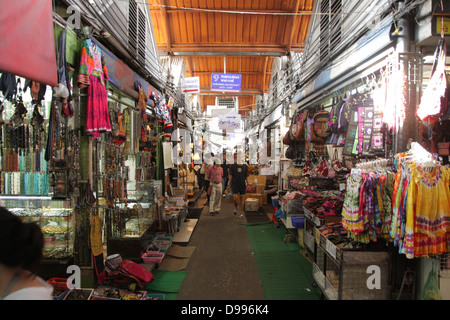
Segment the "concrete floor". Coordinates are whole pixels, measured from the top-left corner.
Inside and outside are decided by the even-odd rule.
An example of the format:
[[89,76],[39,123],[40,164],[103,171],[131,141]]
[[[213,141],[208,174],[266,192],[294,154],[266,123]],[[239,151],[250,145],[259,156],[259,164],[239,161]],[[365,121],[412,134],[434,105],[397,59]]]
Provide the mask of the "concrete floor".
[[[246,221],[233,214],[234,208],[232,197],[222,198],[222,208],[219,214],[211,216],[205,204],[201,215],[188,244],[187,245],[196,247],[186,270],[187,274],[179,290],[176,300],[264,300],[265,298],[262,286],[248,237],[245,225]],[[197,201],[199,206],[203,205],[206,200],[205,194]]]

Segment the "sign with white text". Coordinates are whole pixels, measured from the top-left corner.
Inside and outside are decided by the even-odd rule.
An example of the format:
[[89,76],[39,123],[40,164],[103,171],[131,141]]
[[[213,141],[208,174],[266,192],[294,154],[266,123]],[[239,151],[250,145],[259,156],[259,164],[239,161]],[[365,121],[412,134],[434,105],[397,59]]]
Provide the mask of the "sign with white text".
[[230,92],[239,92],[241,89],[241,75],[239,74],[228,74],[216,73],[212,73],[211,80],[211,91]]
[[190,77],[183,79],[183,92],[186,93],[199,93],[200,91],[200,78],[198,77]]
[[231,130],[240,129],[241,127],[241,115],[228,115],[219,118],[219,122],[218,123],[219,129],[226,130]]

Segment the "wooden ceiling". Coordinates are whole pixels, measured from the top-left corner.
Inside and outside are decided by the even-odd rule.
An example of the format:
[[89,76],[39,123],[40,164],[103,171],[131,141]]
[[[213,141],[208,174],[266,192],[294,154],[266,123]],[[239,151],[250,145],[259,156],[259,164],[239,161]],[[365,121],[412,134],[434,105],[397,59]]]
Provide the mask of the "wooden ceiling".
[[[200,105],[204,111],[207,105],[215,105],[215,96],[222,95],[238,96],[240,113],[244,115],[255,107],[256,96],[268,93],[273,62],[275,57],[286,55],[291,51],[299,51],[303,49],[309,26],[314,0],[184,0],[148,0],[157,47],[161,55],[184,56],[187,77],[196,76],[200,77]],[[213,73],[242,74],[241,92],[237,94],[210,92],[211,75]]]

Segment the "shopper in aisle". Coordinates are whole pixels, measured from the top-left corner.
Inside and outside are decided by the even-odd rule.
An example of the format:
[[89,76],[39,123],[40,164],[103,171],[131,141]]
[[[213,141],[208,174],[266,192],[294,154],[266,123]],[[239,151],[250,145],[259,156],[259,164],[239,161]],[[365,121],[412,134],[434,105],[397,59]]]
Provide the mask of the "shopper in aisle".
[[211,186],[211,190],[209,202],[209,211],[211,215],[219,213],[221,207],[222,191],[223,170],[221,166],[216,159],[213,166],[209,168],[206,175],[209,181]]
[[19,217],[13,214],[3,207],[0,207],[0,300],[52,300],[53,287],[39,277],[34,273],[39,265],[43,252],[44,239],[40,227],[34,223],[23,223]]
[[225,197],[226,195],[225,191],[227,190],[229,171],[229,165],[226,160],[226,153],[224,150],[223,157],[223,161],[221,165],[221,166],[223,170],[223,179],[222,196]]
[[203,161],[198,172],[199,172],[198,177],[199,187],[200,191],[202,191],[207,190],[205,186],[205,180],[206,170],[207,170],[205,161]]
[[238,158],[237,152],[234,155],[234,164],[230,165],[229,172],[229,186],[231,186],[235,208],[234,213],[235,215],[240,212],[240,218],[244,218],[244,209],[243,196],[246,192],[247,184],[247,178],[249,175],[249,171],[247,166],[242,159]]
[[207,175],[208,169],[212,166],[203,161],[201,172],[202,175],[202,169],[203,171],[203,186],[205,191],[207,195],[207,202],[204,204],[209,204],[210,200],[210,193],[208,192],[210,184],[210,181]]

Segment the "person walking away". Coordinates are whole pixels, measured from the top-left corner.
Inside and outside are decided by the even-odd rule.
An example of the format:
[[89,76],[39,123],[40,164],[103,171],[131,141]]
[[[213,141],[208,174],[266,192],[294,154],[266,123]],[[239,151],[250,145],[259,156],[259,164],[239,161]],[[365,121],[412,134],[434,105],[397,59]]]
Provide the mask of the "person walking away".
[[198,177],[199,187],[200,191],[206,190],[205,189],[205,181],[206,169],[207,169],[205,161],[203,161],[199,170],[199,179]]
[[210,200],[210,193],[208,193],[208,190],[210,185],[210,181],[207,174],[208,171],[211,166],[210,164],[204,163],[205,164],[204,169],[205,167],[204,182],[203,180],[205,190],[207,195],[207,200],[205,204],[209,204]]
[[231,188],[233,195],[233,199],[235,207],[234,214],[240,213],[240,218],[244,218],[244,209],[243,196],[246,192],[247,184],[247,178],[249,175],[249,171],[247,165],[241,161],[237,162],[237,155],[235,152],[234,157],[234,164],[230,165],[229,172],[229,184]]
[[227,188],[229,176],[228,174],[229,170],[229,164],[226,164],[226,155],[224,151],[223,158],[223,162],[221,165],[221,166],[223,170],[223,181],[222,196],[225,197],[225,191]]
[[53,287],[35,274],[43,255],[44,238],[40,227],[34,223],[25,223],[17,216],[0,206],[0,300],[53,300]]
[[214,165],[208,169],[207,173],[207,177],[212,187],[209,202],[209,210],[211,215],[219,213],[221,207],[222,191],[223,168],[218,164],[220,163],[214,162]]

